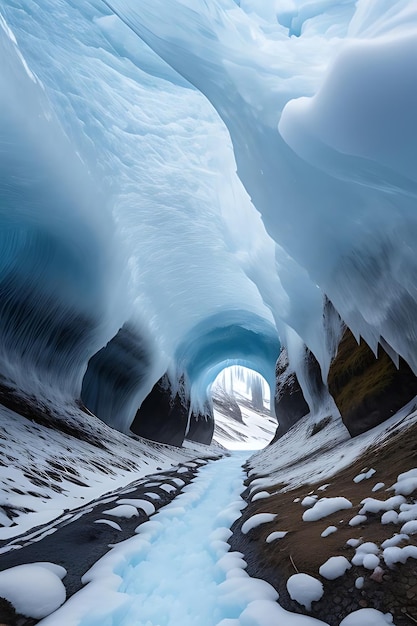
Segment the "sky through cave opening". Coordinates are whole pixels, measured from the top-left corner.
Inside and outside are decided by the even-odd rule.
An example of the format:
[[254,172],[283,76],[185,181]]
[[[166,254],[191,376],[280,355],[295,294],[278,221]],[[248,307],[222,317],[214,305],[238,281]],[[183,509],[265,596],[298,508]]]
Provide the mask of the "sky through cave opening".
[[224,368],[217,376],[211,387],[215,421],[214,440],[230,450],[256,450],[265,447],[273,438],[277,427],[277,423],[273,410],[271,411],[271,392],[270,387],[264,377],[257,372],[247,367],[240,365],[233,365]]

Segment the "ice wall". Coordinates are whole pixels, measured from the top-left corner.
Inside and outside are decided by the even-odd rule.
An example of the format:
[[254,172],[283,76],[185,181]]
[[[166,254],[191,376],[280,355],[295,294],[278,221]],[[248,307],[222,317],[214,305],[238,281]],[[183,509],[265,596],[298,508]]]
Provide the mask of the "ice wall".
[[161,2],[143,0],[139,7],[129,0],[111,0],[110,6],[153,49],[207,96],[226,123],[232,138],[240,177],[262,217],[269,233],[309,275],[313,285],[319,285],[357,336],[362,335],[374,349],[381,338],[417,370],[416,348],[415,237],[415,201],[416,63],[415,36],[417,19],[415,3],[408,1],[374,3],[362,0],[356,3],[306,2],[285,3],[289,10],[276,9],[277,22],[255,1],[239,7],[231,0],[217,0],[209,3],[174,1],[163,11]]
[[138,406],[165,372],[174,386],[185,375],[193,409],[204,406],[208,389],[222,367],[236,362],[256,369],[270,382],[280,344],[287,346],[293,368],[302,380],[304,344],[316,355],[325,378],[343,320],[375,350],[380,341],[394,358],[399,353],[417,370],[416,202],[417,8],[412,0],[371,1],[247,0],[88,0],[78,5],[69,0],[1,2],[0,134],[0,239],[0,375],[27,394],[82,396],[104,420],[126,431]]
[[[227,130],[205,98],[152,51],[98,0],[77,7],[68,1],[57,7],[55,2],[3,3],[2,40],[8,65],[1,69],[2,122],[0,139],[4,161],[1,190],[6,190],[2,211],[4,222],[0,275],[8,294],[0,321],[5,336],[0,372],[25,393],[50,397],[58,389],[73,398],[81,395],[88,407],[108,423],[126,431],[139,405],[166,370],[175,377],[183,375],[177,357],[200,323],[208,336],[219,336],[230,323],[236,331],[251,319],[259,318],[276,345],[278,341],[271,314],[254,283],[246,275],[240,255],[244,248],[246,262],[256,263],[258,249],[273,267],[275,249],[235,172],[235,160]],[[204,363],[192,384],[193,406],[203,405],[210,374],[202,370],[217,367],[218,351],[195,348]],[[265,356],[253,357],[255,350],[234,349],[230,342],[231,353],[260,363]],[[261,353],[267,339],[255,328]],[[233,228],[233,215],[238,215],[240,228]]]
[[80,387],[87,359],[117,330],[121,316],[120,303],[127,305],[125,272],[124,267],[126,261],[119,252],[120,245],[112,229],[112,222],[104,189],[96,183],[95,174],[81,158],[60,125],[40,80],[28,67],[12,33],[2,18],[0,24],[0,54],[2,61],[0,76],[1,111],[0,122],[0,342],[1,374],[6,384],[50,396],[52,391],[72,398]]

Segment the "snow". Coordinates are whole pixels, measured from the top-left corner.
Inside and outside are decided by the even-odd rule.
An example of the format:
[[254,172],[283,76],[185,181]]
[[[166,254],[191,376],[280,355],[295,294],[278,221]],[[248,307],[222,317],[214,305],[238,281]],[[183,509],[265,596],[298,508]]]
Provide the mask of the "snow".
[[[282,621],[292,626],[326,626],[323,622],[307,616],[289,613],[276,603],[278,595],[274,588],[263,580],[249,577],[245,571],[246,564],[241,553],[231,551],[227,540],[230,536],[230,529],[224,525],[224,510],[228,509],[229,525],[238,518],[245,505],[239,494],[242,489],[243,472],[240,466],[244,458],[240,453],[236,454],[208,464],[200,470],[197,478],[191,483],[170,503],[153,515],[152,519],[140,525],[135,536],[116,545],[83,576],[84,588],[73,596],[57,611],[40,622],[40,626],[94,626],[108,621],[121,626],[139,622],[159,624],[164,617],[168,623],[195,626],[231,626],[262,626]],[[318,594],[319,581],[302,581],[294,584],[300,595],[300,602],[311,602]]]
[[309,509],[303,513],[302,520],[311,522],[319,520],[332,514],[338,511],[347,509],[352,507],[352,503],[346,498],[338,496],[339,497],[327,498],[322,498],[315,503],[311,509]]
[[397,546],[392,546],[386,547],[383,551],[383,558],[385,562],[388,567],[393,567],[397,563],[405,563],[408,558],[417,559],[417,546],[409,545],[402,548]]
[[321,537],[326,537],[333,533],[337,531],[337,527],[335,526],[329,526],[321,533]]
[[400,505],[406,502],[405,498],[400,495],[398,496],[394,496],[384,501],[379,500],[372,498],[366,498],[360,503],[364,505],[358,513],[362,515],[366,513],[378,513],[381,511],[387,511],[395,509],[400,507]]
[[311,507],[315,505],[317,501],[318,497],[316,496],[305,496],[301,502],[301,505],[304,507]]
[[260,499],[264,499],[270,497],[271,494],[269,492],[265,491],[259,491],[252,496],[251,501],[254,502]]
[[311,610],[311,603],[320,599],[324,592],[322,583],[315,578],[307,574],[302,573],[298,573],[291,576],[287,581],[287,589],[291,598],[308,609],[306,610]]
[[393,486],[396,494],[400,494],[404,496],[409,496],[413,491],[417,490],[417,468],[414,468],[406,472],[399,475],[397,481]]
[[372,608],[366,608],[353,612],[341,621],[339,626],[385,626],[388,624],[393,624],[392,615],[390,614],[384,614]]
[[28,617],[40,619],[49,615],[57,609],[66,601],[66,590],[61,580],[67,572],[55,564],[41,563],[35,563],[14,567],[0,572],[0,596],[9,600],[18,612]]
[[381,546],[383,549],[388,547],[395,546],[396,546],[403,541],[407,541],[409,538],[409,536],[405,534],[400,533],[398,534],[394,534],[394,536],[382,542]]
[[394,524],[398,523],[399,515],[396,511],[393,510],[389,510],[382,514],[381,519],[381,523],[383,524],[394,523]]
[[116,517],[129,519],[135,517],[139,515],[136,507],[129,504],[123,504],[108,510],[104,510],[103,513],[104,514]]
[[412,535],[417,534],[417,520],[410,520],[403,525],[400,532],[404,534]]
[[161,485],[159,487],[168,493],[172,493],[176,491],[177,489],[177,487],[167,483],[165,483]]
[[237,377],[232,379],[233,389],[233,394],[239,406],[242,417],[242,423],[232,419],[225,409],[222,413],[219,405],[214,405],[215,430],[214,431],[213,440],[219,443],[227,449],[234,450],[258,450],[264,448],[272,439],[275,433],[277,426],[277,421],[268,411],[266,401],[263,411],[257,410],[251,405],[252,399],[250,394],[246,388],[245,368],[240,367],[230,368],[236,370],[242,378],[241,382]]
[[367,521],[367,516],[363,515],[356,515],[349,521],[349,525],[352,526],[357,526]]
[[380,561],[380,560],[377,555],[373,554],[366,554],[363,558],[362,565],[367,569],[373,570],[379,565]]
[[118,523],[111,520],[101,519],[99,520],[95,520],[94,523],[100,524],[104,524],[109,526],[115,529],[116,530],[121,531],[122,529]]
[[152,503],[148,501],[143,499],[134,498],[132,499],[123,499],[117,500],[117,505],[128,505],[138,509],[138,508],[144,511],[147,516],[152,515],[155,511],[155,507]]
[[363,480],[371,478],[376,472],[376,470],[372,468],[367,471],[362,473],[361,473],[354,477],[353,481],[356,483],[358,483],[362,481]]
[[320,566],[319,571],[320,575],[329,580],[334,580],[339,577],[345,574],[346,571],[352,567],[349,561],[345,557],[341,556],[333,556],[328,559],[324,564]]
[[[305,344],[314,352],[325,380],[341,324],[323,317],[323,298],[326,294],[356,337],[363,337],[375,352],[380,341],[397,363],[400,355],[417,370],[416,218],[415,214],[416,106],[415,71],[417,13],[414,0],[266,3],[260,0],[170,0],[123,0],[74,2],[4,1],[0,18],[1,82],[2,192],[0,280],[5,294],[0,307],[0,354],[4,379],[34,403],[41,413],[85,432],[81,439],[42,427],[2,408],[0,454],[9,461],[0,468],[2,495],[0,540],[11,541],[1,550],[12,550],[50,534],[77,509],[82,516],[93,502],[117,490],[150,474],[149,483],[173,494],[180,490],[152,474],[196,457],[195,449],[180,450],[131,439],[105,425],[127,432],[138,407],[161,375],[168,370],[174,389],[182,376],[188,383],[192,409],[203,407],[219,370],[232,363],[253,367],[273,387],[279,345],[287,346],[292,371],[296,372],[312,412],[276,444],[250,459],[252,493],[280,484],[283,489],[327,480],[391,430],[391,435],[416,418],[409,407],[373,431],[351,441],[330,398],[318,398],[305,375]],[[405,507],[417,486],[416,468],[398,477],[392,499],[365,499],[360,513],[381,513],[381,523],[398,523],[413,532],[416,512]],[[312,618],[287,615],[268,597],[265,585],[249,582],[243,574],[251,603],[222,619],[249,624],[273,622],[313,624]],[[262,448],[274,434],[276,421],[265,413],[241,425],[217,415],[216,437],[234,447]],[[320,519],[336,511],[334,498],[310,502],[304,520]],[[118,361],[108,357],[108,346],[122,328],[130,334]],[[385,563],[414,556],[414,546],[384,548]],[[180,524],[188,509],[180,501],[164,511],[167,521]],[[225,502],[216,521],[227,526],[236,518],[236,507]],[[90,429],[95,419],[73,405],[79,397],[104,420]],[[123,591],[107,599],[114,613],[125,610]],[[235,586],[224,585],[224,606],[238,602]],[[215,538],[208,549],[217,556],[226,550],[224,538]],[[385,620],[379,613],[364,611],[348,620]],[[91,358],[104,348],[102,367],[91,374]],[[370,564],[379,555],[364,551],[354,555]],[[145,531],[134,538],[146,553],[148,541]],[[312,430],[325,417],[331,421],[313,437]],[[144,527],[150,535],[162,531],[157,523]],[[366,467],[356,482],[371,478]],[[110,366],[114,377],[102,381]]]
[[385,483],[381,482],[377,482],[372,489],[372,492],[374,492],[378,491],[384,487],[385,485]]
[[378,547],[375,543],[371,542],[366,542],[361,544],[356,548],[356,552],[351,561],[353,565],[366,567],[368,569],[373,569],[379,564],[379,560],[378,555],[380,551]]
[[241,530],[243,534],[247,534],[251,530],[263,524],[272,522],[276,518],[276,514],[266,513],[259,513],[252,516],[247,520],[243,524]]
[[[0,482],[5,503],[14,524],[0,528],[0,540],[8,540],[9,549],[19,541],[19,536],[37,526],[48,524],[54,529],[54,520],[61,520],[67,515],[66,511],[81,508],[81,514],[88,511],[89,504],[105,495],[127,486],[143,484],[145,475],[151,476],[159,468],[170,469],[201,454],[194,446],[180,449],[169,446],[162,446],[142,439],[132,440],[91,416],[92,425],[85,424],[85,413],[73,405],[62,404],[56,419],[63,419],[77,431],[85,432],[85,438],[75,437],[57,429],[45,428],[4,407],[0,407],[0,426],[4,438],[0,438],[0,450],[2,457],[9,459],[7,467],[0,465]],[[97,448],[94,444],[95,439],[106,442],[106,447]],[[211,447],[209,454],[215,456],[220,453]],[[107,502],[114,502],[118,496],[110,496]],[[153,498],[160,499],[155,493]]]
[[266,541],[268,543],[270,543],[278,539],[280,539],[286,536],[289,533],[286,531],[274,531],[267,536]]

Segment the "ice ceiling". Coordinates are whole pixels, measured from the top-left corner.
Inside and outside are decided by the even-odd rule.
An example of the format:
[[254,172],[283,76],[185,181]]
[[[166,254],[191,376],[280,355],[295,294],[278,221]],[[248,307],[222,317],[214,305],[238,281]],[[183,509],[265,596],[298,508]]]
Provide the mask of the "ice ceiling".
[[30,394],[78,398],[83,384],[115,414],[107,419],[123,430],[128,428],[139,405],[165,371],[174,382],[186,376],[193,406],[204,405],[208,388],[224,365],[238,362],[260,372],[271,385],[280,345],[285,345],[296,370],[306,344],[318,359],[325,380],[335,341],[335,315],[322,315],[329,301],[358,338],[361,334],[374,350],[380,341],[395,359],[400,354],[417,371],[417,218],[417,6],[413,0],[127,0],[38,0],[0,1],[0,364],[4,381]]

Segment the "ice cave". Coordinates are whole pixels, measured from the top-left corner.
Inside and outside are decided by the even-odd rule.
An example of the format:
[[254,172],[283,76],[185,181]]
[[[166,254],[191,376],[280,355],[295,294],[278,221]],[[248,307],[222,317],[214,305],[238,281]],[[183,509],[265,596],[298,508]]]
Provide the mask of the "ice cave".
[[[417,230],[417,2],[409,0],[0,0],[0,626],[43,624],[47,626],[379,626],[417,623]],[[165,588],[163,555],[173,566]],[[140,577],[149,578],[148,588],[137,586]],[[187,531],[188,545],[174,543]],[[21,597],[26,586],[36,602]]]

